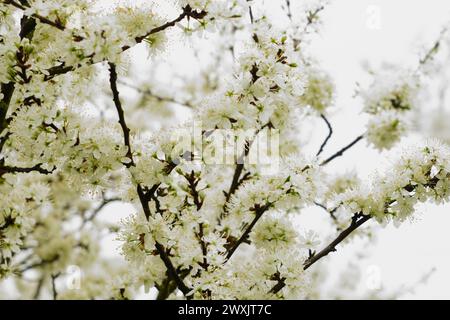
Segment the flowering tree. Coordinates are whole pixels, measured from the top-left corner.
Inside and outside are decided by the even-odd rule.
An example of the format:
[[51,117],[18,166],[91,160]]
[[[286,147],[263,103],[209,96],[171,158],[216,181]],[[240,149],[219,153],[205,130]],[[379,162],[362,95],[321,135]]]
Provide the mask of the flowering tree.
[[[432,200],[443,204],[450,196],[450,152],[446,145],[435,140],[403,150],[388,171],[374,176],[369,184],[352,173],[336,174],[325,170],[328,164],[361,141],[379,150],[392,148],[410,131],[427,67],[442,42],[442,36],[412,70],[382,70],[373,74],[373,84],[358,90],[367,119],[367,131],[327,158],[322,156],[333,131],[327,116],[334,103],[334,83],[306,51],[326,3],[281,0],[278,4],[284,11],[283,21],[273,21],[263,1],[181,0],[165,2],[170,14],[162,14],[161,2],[145,6],[118,7],[101,14],[89,0],[2,0],[0,6],[0,203],[0,282],[0,296],[6,298],[15,290],[21,298],[40,298],[45,293],[61,299],[131,299],[137,296],[139,287],[154,288],[158,299],[181,297],[188,299],[279,299],[313,297],[316,290],[313,272],[338,245],[355,234],[368,235],[374,224],[401,223],[413,214],[415,203]],[[189,77],[172,76],[164,93],[158,93],[157,69],[142,81],[131,79],[133,51],[144,47],[156,67],[181,36],[202,61]],[[312,229],[301,233],[295,225],[303,212],[316,205],[327,211],[323,219],[335,226],[333,233],[321,240]],[[329,133],[313,155],[306,152],[299,128],[316,118],[323,120]],[[127,218],[117,225],[99,221],[96,215],[109,203],[118,201],[134,205]],[[122,262],[118,268],[101,255],[100,239],[110,232],[121,242]],[[84,272],[79,284],[61,285],[74,265]],[[179,110],[189,115],[183,124],[172,125]],[[126,99],[125,90],[134,90],[133,98]]]

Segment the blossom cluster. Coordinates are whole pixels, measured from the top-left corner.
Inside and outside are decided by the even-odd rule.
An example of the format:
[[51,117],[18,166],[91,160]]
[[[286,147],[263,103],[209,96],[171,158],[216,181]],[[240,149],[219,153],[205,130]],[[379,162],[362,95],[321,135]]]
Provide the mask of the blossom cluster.
[[367,132],[365,136],[368,142],[374,147],[379,150],[390,149],[404,136],[410,126],[409,121],[410,111],[417,108],[417,95],[419,83],[417,73],[406,70],[391,69],[383,70],[374,76],[372,84],[366,89],[359,93],[364,101],[364,112],[369,114],[369,120],[367,124]]
[[421,147],[412,147],[404,152],[389,171],[375,178],[372,182],[372,187],[356,187],[345,192],[339,198],[339,204],[347,212],[352,214],[359,213],[372,216],[382,223],[391,220],[397,223],[401,223],[413,214],[415,205],[419,202],[431,201],[437,203],[442,203],[448,201],[450,196],[450,153],[449,148],[433,140]]

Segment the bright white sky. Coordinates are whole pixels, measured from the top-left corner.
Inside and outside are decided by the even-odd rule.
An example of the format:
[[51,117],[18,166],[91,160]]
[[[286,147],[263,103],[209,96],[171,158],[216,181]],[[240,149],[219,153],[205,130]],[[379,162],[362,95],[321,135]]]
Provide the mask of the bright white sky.
[[[330,154],[363,132],[363,125],[357,122],[357,117],[360,107],[357,101],[351,98],[357,81],[364,81],[367,77],[361,64],[365,61],[374,66],[387,62],[413,66],[417,63],[419,55],[435,41],[444,23],[450,20],[450,0],[334,0],[322,14],[323,22],[319,37],[312,42],[311,52],[332,75],[337,85],[337,104],[346,108],[328,117],[333,125],[335,134],[326,153]],[[450,293],[447,287],[450,282],[450,240],[450,205],[438,207],[425,205],[415,223],[406,223],[398,229],[392,226],[379,231],[377,243],[366,260],[362,276],[373,271],[374,266],[380,273],[380,279],[383,287],[393,291],[404,285],[412,285],[432,269],[437,268],[426,284],[417,287],[415,291],[404,296],[404,298],[431,299],[450,298]],[[364,141],[329,167],[333,170],[344,170],[355,166],[362,172],[368,173],[384,161],[385,156],[367,148]],[[344,268],[353,259],[354,252],[352,246],[340,248],[333,256],[331,263]],[[323,214],[314,209],[301,219],[309,219],[307,224],[320,225]],[[112,205],[108,213],[120,213],[122,217],[131,208],[120,205]],[[322,136],[311,137],[320,143]],[[125,1],[134,3],[139,1]]]

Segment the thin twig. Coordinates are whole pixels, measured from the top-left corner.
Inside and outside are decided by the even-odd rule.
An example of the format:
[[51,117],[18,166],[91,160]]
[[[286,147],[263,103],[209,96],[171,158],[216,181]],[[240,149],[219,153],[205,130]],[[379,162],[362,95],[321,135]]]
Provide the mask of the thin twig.
[[[38,14],[33,14],[30,16],[38,20],[43,23],[52,26],[64,32],[65,28],[60,21],[53,21],[45,17]],[[25,6],[12,0],[4,0],[3,3],[8,5],[8,4],[22,10],[26,10],[30,6]]]
[[39,298],[43,285],[43,284],[45,280],[45,276],[41,276],[38,281],[35,291],[33,295],[33,299],[36,300]]
[[327,136],[321,145],[319,150],[316,155],[317,156],[319,156],[323,151],[326,145],[331,137],[333,133],[333,130],[331,125],[327,118],[322,114],[319,116],[323,119],[327,126],[329,131]]
[[328,158],[326,160],[322,161],[320,165],[323,166],[327,164],[336,158],[342,156],[344,153],[345,152],[356,144],[365,137],[363,136],[365,135],[360,135],[350,143],[344,147]]
[[51,277],[52,289],[52,294],[53,300],[56,300],[57,298],[58,292],[57,294],[56,283],[56,279],[58,278],[59,274],[60,273],[53,275],[52,273]]
[[337,238],[333,241],[326,247],[306,260],[304,264],[304,270],[306,270],[316,262],[325,256],[332,252],[336,251],[336,246],[349,236],[352,232],[362,225],[367,221],[371,219],[371,215],[356,214],[352,219],[350,226],[339,234]]
[[286,6],[287,15],[290,21],[291,20],[292,22],[292,16],[291,7],[290,0],[285,0]]
[[[302,32],[303,34],[307,34],[309,29],[311,25],[313,25],[317,18],[319,13],[326,8],[323,6],[321,6],[315,9],[315,10],[307,12],[307,21],[304,27]],[[294,49],[297,50],[299,46],[302,42],[302,40],[298,39],[294,39]]]
[[156,94],[151,91],[153,90],[147,89],[143,89],[136,86],[128,83],[124,81],[118,81],[120,84],[128,87],[144,95],[146,95],[155,99],[159,101],[177,104],[183,106],[190,108],[194,108],[192,104],[188,101],[185,102],[174,99],[176,98],[171,97],[167,97]]
[[90,216],[86,218],[84,218],[80,227],[80,229],[83,229],[86,224],[94,219],[103,208],[110,203],[117,201],[121,201],[121,199],[119,198],[111,198],[107,199],[104,199],[98,207],[94,209]]
[[[319,252],[313,254],[304,262],[303,269],[306,270],[322,258],[326,256],[330,253],[336,251],[336,246],[346,239],[350,234],[366,222],[371,219],[371,215],[365,215],[358,213],[353,216],[349,227],[342,231],[332,242]],[[275,294],[281,290],[285,287],[285,278],[280,278],[279,280],[269,292]]]
[[175,19],[164,24],[158,27],[152,29],[148,32],[142,36],[136,37],[135,39],[137,43],[141,42],[146,38],[151,35],[159,32],[171,27],[175,26],[178,22],[182,21],[185,17],[196,19],[202,19],[207,15],[207,11],[200,11],[192,10],[192,8],[188,5],[183,8],[183,12]]
[[131,149],[130,140],[130,130],[127,125],[125,119],[124,112],[121,103],[117,86],[117,75],[116,68],[114,63],[109,62],[110,80],[110,84],[111,90],[113,94],[113,99],[119,118],[119,123],[122,129],[124,138],[124,143],[128,150],[127,151],[126,156],[129,158],[130,162],[124,165],[129,168],[129,167],[134,165],[134,162]]
[[333,220],[334,222],[338,222],[337,218],[334,213],[338,209],[336,208],[331,210],[331,211],[324,205],[320,203],[316,202],[314,202],[315,205],[321,208],[327,212]]
[[425,64],[434,57],[434,55],[438,52],[442,39],[444,35],[447,31],[447,28],[444,28],[440,33],[439,37],[438,38],[434,43],[433,45],[427,52],[421,60],[420,58],[419,65],[421,66]]
[[272,203],[267,203],[267,204],[261,207],[259,206],[255,206],[254,210],[255,212],[255,216],[251,223],[249,224],[242,235],[230,249],[228,252],[226,257],[227,261],[231,258],[234,253],[243,242],[247,240],[248,236],[258,221],[262,216],[264,212],[265,212],[271,207]]
[[[249,16],[251,24],[255,23],[254,22],[254,18],[253,14],[252,7],[253,6],[249,5],[249,11],[248,9],[249,13]],[[247,2],[251,2],[251,0],[247,0]]]

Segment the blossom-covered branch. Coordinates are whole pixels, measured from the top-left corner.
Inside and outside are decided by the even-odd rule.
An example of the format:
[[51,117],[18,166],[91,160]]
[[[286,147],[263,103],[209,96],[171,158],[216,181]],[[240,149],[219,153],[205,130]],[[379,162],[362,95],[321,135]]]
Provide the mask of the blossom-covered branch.
[[[110,79],[110,84],[113,95],[113,100],[119,117],[119,121],[124,137],[124,143],[127,148],[126,157],[130,160],[124,165],[128,168],[133,167],[136,165],[133,158],[130,140],[130,130],[127,126],[124,113],[117,88],[117,74],[115,65],[113,63],[109,63]],[[191,289],[187,287],[179,276],[171,260],[165,247],[156,241],[155,243],[155,247],[159,255],[163,261],[167,269],[169,274],[175,281],[178,287],[188,299]],[[137,190],[142,206],[148,220],[151,214],[148,204],[149,200],[148,193],[145,193],[144,189],[139,183],[137,186]]]
[[[13,81],[8,81],[10,82],[0,84],[1,89],[0,104],[0,135],[7,126],[6,119],[9,108],[10,103],[14,93],[15,85]],[[26,38],[31,39],[34,31],[36,27],[36,23],[35,19],[28,17],[24,15],[21,20],[21,27],[19,35],[22,40]],[[20,51],[20,47],[18,52],[16,52],[16,58]]]
[[[45,24],[49,25],[58,29],[62,31],[66,30],[65,29],[64,25],[62,25],[61,21],[53,21],[45,17],[35,13],[31,14],[31,17],[36,19]],[[13,0],[3,0],[3,3],[14,6],[15,7],[22,10],[25,10],[30,7],[28,6],[26,1],[22,1],[25,3],[23,4],[19,3]]]
[[[205,17],[207,13],[204,11],[198,12],[193,10],[189,5],[183,8],[183,12],[176,18],[162,25],[153,28],[144,35],[139,36],[134,39],[136,44],[143,42],[147,38],[152,35],[158,33],[176,25],[176,23],[181,21],[187,17],[191,17],[195,19],[201,19]],[[48,81],[52,79],[56,76],[75,70],[77,67],[68,65],[63,61],[60,65],[52,67],[46,70],[44,80]],[[121,51],[126,51],[132,47],[129,45],[124,45],[121,47]],[[93,58],[95,57],[90,57],[89,62],[91,64],[102,61],[95,61]],[[78,36],[79,41],[83,40],[84,37]]]

